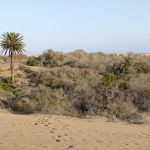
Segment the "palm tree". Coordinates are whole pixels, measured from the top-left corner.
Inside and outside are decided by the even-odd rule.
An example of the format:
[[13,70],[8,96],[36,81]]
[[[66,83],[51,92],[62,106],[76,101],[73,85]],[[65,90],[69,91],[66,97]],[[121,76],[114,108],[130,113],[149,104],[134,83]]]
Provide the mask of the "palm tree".
[[18,54],[20,54],[25,50],[23,49],[25,45],[23,41],[24,37],[19,33],[11,32],[5,32],[4,34],[3,32],[1,39],[3,40],[0,42],[0,46],[2,49],[2,54],[3,52],[6,56],[7,52],[9,57],[10,57],[10,65],[11,73],[12,85],[14,85],[14,56]]

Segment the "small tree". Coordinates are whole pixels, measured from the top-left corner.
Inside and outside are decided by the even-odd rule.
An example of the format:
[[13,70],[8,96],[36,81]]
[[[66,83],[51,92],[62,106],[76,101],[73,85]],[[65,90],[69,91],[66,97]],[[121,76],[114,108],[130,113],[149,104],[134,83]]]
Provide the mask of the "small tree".
[[11,73],[12,85],[14,85],[14,57],[16,54],[20,54],[25,50],[23,49],[25,45],[23,41],[23,37],[20,33],[10,32],[5,32],[7,33],[3,33],[1,39],[2,39],[0,43],[0,47],[2,48],[2,54],[3,52],[6,56],[7,52],[10,58],[10,65]]
[[128,56],[129,57],[125,57],[122,61],[121,59],[120,63],[116,64],[115,63],[113,67],[113,71],[115,74],[126,73],[124,74],[129,74],[131,70],[135,70],[133,71],[138,72],[142,71],[142,68],[140,64],[135,62],[133,59]]

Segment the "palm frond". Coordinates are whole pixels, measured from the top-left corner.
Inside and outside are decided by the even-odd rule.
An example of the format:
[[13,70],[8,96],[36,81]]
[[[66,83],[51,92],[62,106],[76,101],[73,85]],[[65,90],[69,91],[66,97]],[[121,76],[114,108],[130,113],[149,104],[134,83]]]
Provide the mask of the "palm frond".
[[1,39],[0,46],[2,49],[1,53],[4,53],[6,56],[7,52],[10,56],[10,53],[19,54],[23,52],[24,51],[25,51],[24,49],[25,45],[23,41],[24,37],[23,38],[22,34],[13,32],[5,32],[4,34],[3,32]]

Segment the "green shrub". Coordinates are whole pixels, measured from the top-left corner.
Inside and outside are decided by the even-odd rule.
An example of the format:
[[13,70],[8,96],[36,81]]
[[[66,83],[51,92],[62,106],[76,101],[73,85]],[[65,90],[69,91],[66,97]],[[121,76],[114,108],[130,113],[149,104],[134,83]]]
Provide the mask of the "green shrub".
[[5,78],[7,79],[4,78],[2,83],[0,83],[0,88],[4,90],[9,92],[13,92],[15,88],[12,86],[11,82],[11,78]]
[[105,74],[101,80],[101,84],[103,88],[105,88],[109,86],[114,86],[116,83],[117,82],[116,77],[113,73],[109,73]]
[[1,83],[0,86],[1,89],[12,92],[14,88],[13,87],[11,84],[5,83]]
[[60,81],[54,79],[50,79],[48,82],[47,86],[51,87],[52,88],[59,88],[60,86]]

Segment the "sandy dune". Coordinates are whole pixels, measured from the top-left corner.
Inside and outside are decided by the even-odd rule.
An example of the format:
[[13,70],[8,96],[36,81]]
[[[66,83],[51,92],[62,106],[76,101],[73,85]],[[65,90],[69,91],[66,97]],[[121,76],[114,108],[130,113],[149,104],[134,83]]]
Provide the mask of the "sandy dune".
[[17,115],[8,113],[0,112],[0,150],[150,150],[150,124],[140,125],[133,125],[125,123],[115,122],[108,122],[103,119],[96,118],[90,119],[82,119],[74,118],[59,116],[37,115]]

